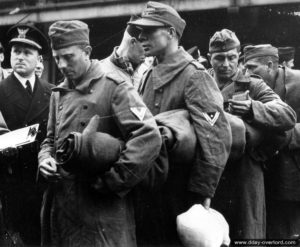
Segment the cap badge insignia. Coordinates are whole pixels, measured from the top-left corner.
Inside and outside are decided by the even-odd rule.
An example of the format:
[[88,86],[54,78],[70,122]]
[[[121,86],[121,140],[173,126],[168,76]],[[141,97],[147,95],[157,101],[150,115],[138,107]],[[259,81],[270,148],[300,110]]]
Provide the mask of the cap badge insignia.
[[143,11],[142,16],[149,16],[150,14],[150,16],[154,14],[155,13],[155,9],[153,8],[147,8],[147,9]]
[[29,28],[17,28],[19,34],[18,37],[19,38],[25,39],[26,38],[26,34],[29,30]]

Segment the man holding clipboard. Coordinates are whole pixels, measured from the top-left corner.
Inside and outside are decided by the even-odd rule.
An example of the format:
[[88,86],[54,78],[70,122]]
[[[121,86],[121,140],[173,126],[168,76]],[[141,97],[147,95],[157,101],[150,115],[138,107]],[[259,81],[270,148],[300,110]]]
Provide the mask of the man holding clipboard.
[[46,52],[48,45],[47,40],[43,34],[35,27],[31,24],[17,24],[8,31],[11,49],[11,66],[13,70],[12,74],[4,80],[0,82],[0,110],[9,130],[14,131],[39,123],[39,131],[36,137],[36,141],[18,148],[18,153],[13,157],[5,158],[1,166],[0,181],[1,198],[2,199],[6,238],[18,243],[23,243],[26,245],[39,245],[40,241],[40,225],[39,216],[42,198],[41,187],[36,185],[36,177],[38,164],[37,159],[37,155],[41,141],[45,139],[49,108],[49,102],[52,85],[38,78],[35,74],[35,69],[40,55]]

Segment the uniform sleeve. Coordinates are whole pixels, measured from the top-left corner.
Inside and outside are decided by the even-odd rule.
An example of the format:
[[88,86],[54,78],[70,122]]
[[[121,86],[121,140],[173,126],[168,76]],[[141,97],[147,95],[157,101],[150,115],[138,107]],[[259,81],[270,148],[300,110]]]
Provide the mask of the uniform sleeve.
[[55,108],[56,110],[55,103],[55,93],[52,93],[51,98],[50,96],[49,115],[47,127],[47,135],[45,139],[42,143],[41,145],[41,149],[38,155],[39,162],[40,162],[46,158],[50,157],[54,157],[54,146],[55,126]]
[[220,178],[230,153],[232,139],[230,126],[228,121],[225,116],[223,108],[223,98],[213,78],[207,73],[203,71],[197,70],[191,77],[185,86],[185,98],[186,104],[191,116],[197,137],[198,142],[200,149],[197,155],[197,159],[192,168],[188,187],[189,191],[194,192],[206,197],[213,197]]
[[300,123],[296,123],[295,127],[291,130],[290,131],[290,140],[288,146],[290,150],[300,149]]
[[296,122],[296,115],[292,108],[282,101],[278,95],[267,85],[261,80],[256,80],[251,82],[250,92],[254,92],[249,96],[252,98],[252,113],[250,118],[244,120],[260,128],[265,128],[274,131],[285,131],[293,128]]
[[134,88],[126,83],[123,83],[117,86],[113,95],[111,104],[115,120],[122,134],[125,143],[125,147],[122,152],[119,159],[112,167],[109,171],[104,174],[103,178],[106,185],[112,191],[121,196],[125,195],[137,184],[143,179],[144,179],[152,164],[159,154],[162,143],[159,131],[155,121],[151,113],[146,107],[137,93]]

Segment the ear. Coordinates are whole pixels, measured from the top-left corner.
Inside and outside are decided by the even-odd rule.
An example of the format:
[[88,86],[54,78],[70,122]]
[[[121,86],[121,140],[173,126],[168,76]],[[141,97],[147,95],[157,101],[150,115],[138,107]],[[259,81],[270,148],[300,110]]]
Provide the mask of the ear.
[[267,65],[268,69],[268,71],[273,70],[273,62],[272,61],[268,61]]
[[176,31],[174,27],[170,27],[169,29],[169,33],[172,37],[176,37]]
[[92,47],[91,46],[87,46],[84,48],[84,52],[89,56],[90,56],[92,51]]
[[137,43],[137,39],[133,37],[130,39],[130,44],[133,45],[135,45]]

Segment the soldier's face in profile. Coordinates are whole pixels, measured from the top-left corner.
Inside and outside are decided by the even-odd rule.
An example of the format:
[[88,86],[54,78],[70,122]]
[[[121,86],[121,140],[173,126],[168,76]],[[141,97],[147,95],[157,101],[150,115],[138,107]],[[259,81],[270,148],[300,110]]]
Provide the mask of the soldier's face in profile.
[[224,52],[220,52],[212,53],[210,59],[211,64],[217,76],[222,79],[229,79],[236,73],[238,65],[239,53],[237,49],[237,48]]
[[169,28],[165,27],[143,27],[139,36],[139,39],[142,44],[146,56],[159,56],[165,53],[165,49],[167,48],[169,44],[170,38]]
[[128,54],[129,59],[134,66],[136,66],[144,62],[145,58],[145,53],[142,44],[136,38],[132,38]]
[[88,69],[89,64],[89,60],[90,50],[85,50],[91,48],[88,46],[84,48],[83,48],[79,46],[76,45],[68,47],[57,50],[52,50],[52,53],[58,67],[64,76],[68,79],[73,81],[78,79],[81,78]]
[[264,81],[268,83],[269,80],[270,82],[270,76],[269,69],[268,65],[261,62],[256,58],[254,58],[249,60],[245,63],[246,73],[252,75],[250,74],[255,74],[261,76]]
[[12,46],[11,52],[11,56],[10,60],[11,62],[11,66],[13,70],[14,71],[20,75],[24,77],[27,77],[34,73],[36,66],[38,62],[39,52],[34,48],[30,46],[24,45],[20,43],[21,44],[16,44]]

